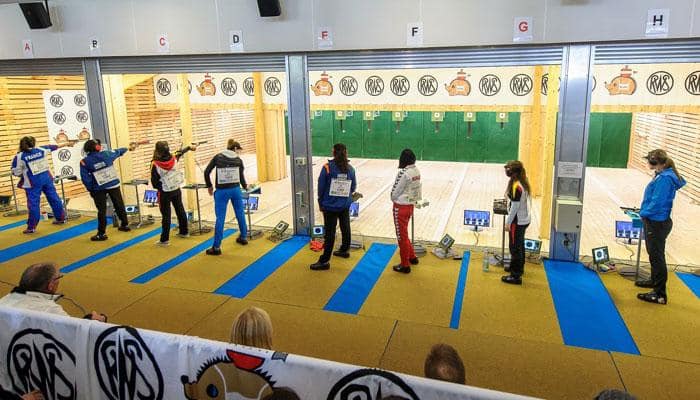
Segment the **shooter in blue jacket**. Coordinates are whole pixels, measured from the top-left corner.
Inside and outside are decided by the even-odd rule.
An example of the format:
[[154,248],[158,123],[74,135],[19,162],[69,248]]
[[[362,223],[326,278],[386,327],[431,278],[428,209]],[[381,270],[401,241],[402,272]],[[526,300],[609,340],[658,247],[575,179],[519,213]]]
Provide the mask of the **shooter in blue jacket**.
[[123,155],[129,150],[133,151],[136,147],[135,143],[130,144],[129,148],[119,148],[113,151],[103,150],[99,141],[93,139],[86,141],[83,149],[86,155],[80,162],[80,168],[81,180],[93,199],[98,212],[98,233],[91,237],[91,241],[103,241],[108,239],[106,232],[106,200],[109,195],[115,211],[121,223],[119,231],[127,232],[131,230],[128,225],[128,220],[120,188],[120,181],[116,170],[113,164],[115,160]]
[[20,178],[17,187],[24,189],[26,193],[28,213],[27,229],[23,231],[24,235],[34,233],[40,219],[40,198],[43,191],[53,212],[54,218],[53,224],[64,224],[66,220],[64,207],[61,199],[56,192],[52,175],[49,170],[48,155],[59,148],[74,145],[77,141],[71,141],[66,144],[35,147],[35,138],[31,136],[25,136],[20,140],[19,151],[13,159],[11,167],[12,174]]
[[[351,240],[351,232],[349,214],[349,209],[353,201],[352,196],[356,188],[356,178],[354,168],[349,165],[346,146],[341,143],[333,145],[333,159],[324,165],[319,175],[317,188],[319,209],[323,213],[324,221],[324,250],[318,261],[309,267],[313,270],[326,270],[330,268],[330,262],[331,253],[336,256],[349,259],[349,251]],[[333,252],[337,222],[340,221],[340,226],[342,238],[341,246],[337,251]]]
[[687,183],[680,175],[673,161],[664,150],[657,149],[649,152],[646,157],[649,168],[655,171],[654,177],[645,190],[639,214],[643,221],[646,238],[645,242],[651,266],[651,276],[650,280],[638,281],[634,284],[640,287],[653,288],[651,292],[638,294],[639,300],[660,304],[667,304],[666,282],[668,273],[665,255],[665,247],[666,239],[671,231],[673,224],[671,217],[671,212],[676,192]]

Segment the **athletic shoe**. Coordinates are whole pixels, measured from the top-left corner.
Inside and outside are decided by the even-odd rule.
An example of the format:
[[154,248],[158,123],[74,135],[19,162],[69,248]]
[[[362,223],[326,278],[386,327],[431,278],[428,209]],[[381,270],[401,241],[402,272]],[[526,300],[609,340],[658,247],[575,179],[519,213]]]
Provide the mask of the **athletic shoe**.
[[35,233],[35,229],[31,228],[28,228],[23,231],[23,234],[31,234]]
[[635,282],[635,286],[645,288],[653,288],[654,286],[653,281],[649,279],[650,280],[637,281]]
[[89,239],[92,241],[104,241],[108,239],[108,236],[105,234],[98,234],[93,236]]
[[155,244],[158,246],[164,247],[169,246],[169,241],[157,241]]
[[55,220],[51,223],[54,225],[60,225],[65,224],[67,223],[66,219],[62,219],[64,220]]
[[522,284],[522,278],[511,275],[506,275],[501,277],[502,282],[509,284],[520,285]]
[[236,240],[236,242],[242,245],[247,245],[248,243],[248,241],[244,238],[239,236]]
[[217,256],[222,254],[221,249],[212,247],[212,248],[207,249],[206,252],[207,255],[212,255]]
[[412,258],[408,261],[413,265],[415,265],[419,264],[419,259],[416,257]]
[[652,292],[644,293],[640,293],[636,296],[641,300],[647,302],[664,305],[667,304],[667,298],[665,295],[661,295],[655,292],[656,291],[650,291]]
[[342,251],[338,250],[333,252],[333,255],[338,257],[345,258],[349,258],[350,256],[349,252],[347,251]]
[[407,273],[406,274],[411,272],[411,267],[409,266],[403,266],[399,264],[394,266],[393,265],[393,270],[397,272],[403,273]]
[[128,226],[121,226],[117,229],[120,231],[125,232],[130,232],[131,230],[132,229]]
[[183,233],[179,233],[175,235],[180,238],[189,238],[190,236],[190,234],[189,233],[181,234]]
[[311,265],[310,264],[310,269],[313,270],[328,270],[330,267],[330,263],[328,262],[318,262]]

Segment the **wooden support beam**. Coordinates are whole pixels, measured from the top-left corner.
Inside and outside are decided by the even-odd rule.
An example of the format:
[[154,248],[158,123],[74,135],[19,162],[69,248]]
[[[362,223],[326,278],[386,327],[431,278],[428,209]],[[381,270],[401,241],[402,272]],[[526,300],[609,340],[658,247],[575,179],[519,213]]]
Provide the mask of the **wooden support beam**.
[[560,66],[550,66],[548,72],[548,85],[547,98],[542,160],[541,168],[543,172],[541,181],[542,187],[542,192],[540,234],[540,239],[549,239],[550,235],[553,191],[553,181],[557,120],[559,93],[559,86]]
[[279,180],[287,177],[287,169],[285,139],[285,120],[284,111],[280,109],[274,110],[265,109],[266,145],[266,156],[267,176],[268,180]]
[[534,70],[534,76],[535,88],[533,88],[533,102],[531,110],[529,125],[526,129],[528,132],[528,146],[523,152],[525,156],[523,161],[526,168],[531,186],[531,196],[538,197],[542,195],[542,168],[540,164],[542,157],[543,132],[542,129],[544,117],[542,103],[542,95],[539,87],[543,74],[543,66],[536,66]]
[[262,73],[258,72],[253,72],[254,92],[254,109],[255,131],[256,153],[258,176],[259,183],[268,181],[267,156],[267,152],[265,122],[265,115],[263,103],[262,86]]
[[[128,147],[131,141],[130,136],[127,113],[126,102],[124,94],[123,75],[106,75],[103,79],[107,117],[109,125],[111,148]],[[117,162],[121,178],[123,182],[134,179],[133,172],[133,162],[131,154],[128,153],[124,156],[119,158]]]
[[[193,140],[192,112],[188,90],[179,90],[179,113],[182,136],[182,146],[191,144]],[[195,161],[194,157],[183,157],[184,162],[185,178],[187,183],[197,183],[202,181],[203,177],[196,176]],[[187,194],[186,199],[188,208],[192,209],[196,209],[196,197],[193,190],[186,190]],[[178,74],[177,80],[179,88],[188,88],[187,74]]]

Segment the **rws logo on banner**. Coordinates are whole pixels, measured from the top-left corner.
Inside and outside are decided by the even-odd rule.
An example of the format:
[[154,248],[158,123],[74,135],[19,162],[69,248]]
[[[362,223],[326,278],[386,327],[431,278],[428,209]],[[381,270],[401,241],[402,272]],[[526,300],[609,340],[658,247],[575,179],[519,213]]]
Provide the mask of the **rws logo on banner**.
[[374,75],[367,78],[365,82],[365,89],[367,93],[371,96],[378,96],[382,94],[384,90],[384,82],[381,77]]
[[430,96],[434,95],[437,91],[438,87],[438,81],[434,76],[430,75],[424,75],[419,78],[417,86],[420,94],[424,96]]
[[254,94],[254,82],[252,77],[247,77],[243,82],[243,90],[245,94],[249,96],[253,96]]
[[172,89],[172,88],[171,84],[169,80],[165,78],[160,78],[156,83],[156,89],[158,93],[162,96],[167,96],[171,93]]
[[348,96],[352,96],[356,94],[358,87],[358,82],[354,77],[350,76],[345,76],[340,80],[339,85],[340,91],[343,95]]
[[518,74],[513,76],[510,82],[510,89],[513,94],[517,96],[524,96],[530,93],[533,87],[533,82],[531,77],[525,74]]
[[674,82],[673,77],[671,74],[665,71],[656,71],[649,76],[646,82],[647,89],[651,94],[658,95],[664,95],[668,93],[672,90]]
[[227,96],[234,96],[237,91],[237,86],[236,82],[233,78],[229,77],[227,77],[222,80],[220,84],[221,90],[222,93]]
[[393,94],[397,96],[403,96],[408,93],[410,88],[410,84],[409,79],[402,75],[397,75],[391,79],[390,84],[390,88]]
[[266,79],[264,84],[264,88],[267,94],[271,96],[276,96],[280,94],[282,88],[281,83],[276,77],[270,77]]
[[372,369],[360,369],[350,373],[338,381],[331,389],[326,400],[372,399],[396,398],[410,400],[419,400],[418,396],[412,388],[398,376],[388,371]]
[[686,77],[685,82],[685,88],[688,93],[694,95],[700,95],[700,70],[691,73]]
[[497,76],[492,74],[489,74],[482,77],[479,82],[479,89],[481,93],[485,96],[493,96],[499,93],[501,88],[501,84],[500,80]]

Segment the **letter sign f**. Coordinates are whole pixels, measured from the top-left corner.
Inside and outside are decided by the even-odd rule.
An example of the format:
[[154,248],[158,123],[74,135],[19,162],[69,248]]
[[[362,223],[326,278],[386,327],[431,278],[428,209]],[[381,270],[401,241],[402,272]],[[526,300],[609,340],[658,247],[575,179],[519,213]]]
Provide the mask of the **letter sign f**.
[[416,36],[416,35],[418,32],[418,27],[414,26],[412,27],[411,28],[412,36]]

